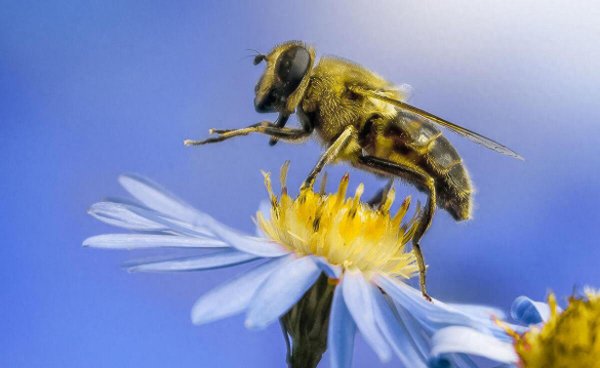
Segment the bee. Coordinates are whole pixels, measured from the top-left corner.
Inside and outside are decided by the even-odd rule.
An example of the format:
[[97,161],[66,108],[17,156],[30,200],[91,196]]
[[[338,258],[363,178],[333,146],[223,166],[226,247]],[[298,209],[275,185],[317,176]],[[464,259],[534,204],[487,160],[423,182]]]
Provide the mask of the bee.
[[[326,149],[303,184],[303,188],[312,187],[317,176],[326,164],[343,160],[354,167],[391,179],[402,179],[426,194],[428,198],[412,241],[413,250],[418,263],[421,292],[426,299],[431,300],[426,291],[426,268],[420,241],[431,224],[436,207],[446,210],[455,220],[462,221],[471,218],[474,191],[470,177],[461,157],[437,127],[442,126],[497,152],[520,159],[520,155],[503,145],[481,135],[406,103],[407,93],[373,72],[357,64],[335,57],[322,57],[317,64],[314,48],[300,41],[289,41],[276,46],[267,54],[256,54],[254,64],[266,63],[266,68],[255,87],[254,107],[258,113],[278,112],[276,122],[263,121],[244,128],[223,130],[211,129],[208,133],[217,135],[201,141],[185,140],[187,146],[221,142],[234,137],[257,133],[270,136],[270,146],[280,140],[290,142],[303,142],[315,132]],[[285,128],[288,118],[296,112],[301,128]]]

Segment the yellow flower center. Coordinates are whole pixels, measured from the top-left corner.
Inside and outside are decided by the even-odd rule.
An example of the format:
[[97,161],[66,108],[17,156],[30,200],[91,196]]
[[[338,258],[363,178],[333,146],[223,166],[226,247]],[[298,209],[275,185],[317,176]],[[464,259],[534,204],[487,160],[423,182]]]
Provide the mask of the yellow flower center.
[[406,198],[394,216],[389,213],[395,197],[393,188],[387,192],[378,208],[374,208],[360,201],[364,186],[360,183],[353,198],[345,198],[349,180],[348,174],[343,177],[336,193],[324,195],[324,181],[320,193],[314,192],[312,188],[303,188],[296,199],[289,196],[285,185],[287,170],[287,163],[281,170],[282,193],[278,198],[273,193],[269,174],[263,173],[271,202],[270,218],[266,219],[259,211],[257,217],[258,225],[269,238],[285,246],[297,254],[321,256],[333,265],[338,265],[346,269],[358,269],[369,277],[375,273],[382,273],[395,277],[410,278],[417,270],[413,253],[405,251],[405,245],[411,239],[416,227],[418,214],[407,224],[403,225],[402,221],[409,207],[410,198]]
[[534,327],[524,334],[515,337],[515,349],[520,358],[523,367],[530,368],[577,367],[584,367],[589,368],[600,367],[600,294],[589,291],[586,298],[570,298],[569,304],[566,310],[561,313],[558,312],[555,296],[551,294],[548,299],[551,311],[551,318],[540,328]]

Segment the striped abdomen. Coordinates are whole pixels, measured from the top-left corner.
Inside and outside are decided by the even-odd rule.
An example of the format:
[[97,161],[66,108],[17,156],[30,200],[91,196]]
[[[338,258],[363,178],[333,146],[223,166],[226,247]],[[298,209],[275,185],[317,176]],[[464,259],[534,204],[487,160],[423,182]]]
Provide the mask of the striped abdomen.
[[[399,113],[393,120],[374,124],[372,128],[377,130],[373,136],[373,146],[367,149],[372,154],[381,158],[400,163],[407,160],[417,165],[429,174],[435,182],[437,205],[446,210],[458,221],[469,219],[471,215],[473,189],[469,175],[457,151],[433,124],[415,116]],[[413,182],[410,178],[404,178],[422,190],[424,189],[417,182]]]

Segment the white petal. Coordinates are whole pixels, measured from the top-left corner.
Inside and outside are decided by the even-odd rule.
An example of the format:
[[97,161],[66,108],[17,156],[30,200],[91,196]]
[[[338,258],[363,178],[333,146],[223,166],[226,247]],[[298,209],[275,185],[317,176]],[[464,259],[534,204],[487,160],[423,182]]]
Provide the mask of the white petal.
[[160,216],[158,220],[162,223],[169,227],[172,231],[183,234],[188,234],[193,236],[197,235],[214,237],[214,233],[204,225],[198,225],[196,220],[196,223],[191,223],[181,220],[166,216]]
[[372,292],[375,302],[375,306],[374,310],[376,323],[385,337],[387,341],[391,346],[401,362],[405,367],[427,368],[427,361],[425,357],[420,355],[415,346],[411,338],[406,326],[388,303],[377,287],[372,286]]
[[[379,275],[374,278],[375,283],[388,293],[394,300],[398,304],[407,310],[412,316],[418,320],[424,330],[431,334],[441,328],[453,325],[467,326],[493,335],[497,338],[506,341],[510,341],[511,337],[489,316],[482,316],[480,311],[474,314],[468,314],[462,311],[444,303],[434,299],[433,302],[429,302],[424,299],[419,291],[409,286],[398,280],[392,279],[386,276]],[[523,328],[518,326],[508,325],[519,333]]]
[[405,326],[412,341],[420,356],[425,357],[429,356],[430,346],[430,336],[420,322],[406,309],[394,302],[398,316]]
[[91,206],[88,212],[93,216],[103,222],[116,226],[139,231],[167,232],[193,236],[213,236],[211,232],[204,227],[184,222],[165,215],[144,207],[134,204],[118,202],[100,202]]
[[352,365],[354,344],[354,340],[356,331],[356,325],[350,314],[344,301],[342,287],[335,287],[330,315],[330,319],[328,331],[328,349],[330,353],[331,365],[332,368],[350,368]]
[[257,257],[249,254],[240,252],[236,250],[227,249],[225,250],[206,255],[159,261],[138,264],[127,269],[131,272],[161,272],[184,271],[194,271],[211,269],[235,265],[257,259]]
[[439,330],[433,337],[431,355],[437,357],[446,354],[461,353],[480,356],[502,363],[516,363],[518,359],[512,344],[501,341],[487,334],[482,333],[474,329],[460,326],[453,326]]
[[[478,368],[478,365],[471,358],[471,357],[465,354],[452,354],[448,356],[453,363],[453,367],[460,368]],[[502,364],[502,366],[497,366],[493,368],[510,368]],[[515,368],[517,367],[512,367]]]
[[338,265],[332,265],[323,257],[311,256],[315,262],[327,276],[327,277],[332,278],[339,279],[341,275],[342,271],[342,268]]
[[376,323],[373,308],[374,306],[370,286],[359,271],[350,271],[346,270],[341,285],[343,289],[344,300],[359,330],[369,344],[381,360],[385,362],[391,360],[391,351]]
[[502,320],[506,319],[506,314],[500,309],[494,307],[481,305],[469,304],[447,303],[447,305],[467,315],[478,316],[476,317],[489,319],[494,317]]
[[213,231],[215,235],[223,240],[235,248],[241,251],[263,257],[278,257],[290,253],[286,248],[267,239],[250,236],[246,234],[243,234],[216,221],[215,221],[208,227]]
[[130,175],[120,175],[119,180],[120,184],[133,196],[141,202],[150,208],[181,220],[192,223],[199,216],[200,212],[195,209],[191,206],[159,186],[159,185],[141,176],[129,174]]
[[[204,215],[196,219],[196,225],[192,225],[188,230],[199,232],[203,231],[210,236],[216,236],[238,250],[258,256],[263,257],[279,257],[290,253],[290,251],[278,244],[265,238],[252,236],[242,233],[219,222],[207,215]],[[177,229],[181,232],[183,230]]]
[[[146,205],[151,206],[153,197],[157,199],[153,210],[126,203],[102,202],[96,204],[90,209],[90,213],[101,220],[112,224],[137,230],[144,226],[150,231],[169,232],[192,236],[217,236],[237,249],[263,257],[278,257],[289,253],[289,251],[280,245],[263,238],[254,237],[242,234],[224,225],[207,215],[195,210],[193,218],[189,212],[186,219],[182,218],[183,209],[173,210],[179,206],[184,206],[171,196],[150,185],[138,178],[123,176],[122,181],[132,193]],[[154,211],[169,211],[169,216],[179,216],[179,219],[162,214]]]
[[233,280],[210,291],[198,299],[192,309],[191,316],[193,323],[198,325],[206,323],[231,316],[241,312],[246,309],[256,291],[274,270],[292,260],[292,257],[285,257],[269,261],[251,270]]
[[227,244],[219,240],[201,237],[191,237],[172,235],[146,234],[104,234],[85,239],[82,245],[96,248],[117,249],[140,249],[162,247],[193,248],[219,248],[228,247]]
[[118,180],[124,188],[134,197],[146,206],[162,214],[181,221],[191,227],[205,231],[214,224],[220,224],[209,215],[196,209],[166,190],[150,180],[141,176],[131,175],[121,175]]
[[321,271],[310,257],[301,257],[280,267],[270,275],[268,279],[263,283],[254,296],[252,301],[248,308],[248,315],[245,323],[246,327],[254,329],[260,329],[265,327],[276,320],[298,302],[308,289],[312,286],[319,276]]
[[253,237],[238,233],[237,231],[226,226],[217,221],[210,216],[194,208],[175,196],[149,180],[135,175],[124,175],[119,178],[120,183],[137,199],[145,205],[152,209],[172,217],[183,221],[210,233],[214,233],[234,247],[242,251],[264,257],[277,257],[290,253],[285,248],[273,242],[268,241],[263,238]]
[[400,281],[381,275],[379,275],[374,278],[375,283],[383,289],[388,294],[400,305],[410,311],[417,319],[428,321],[443,321],[449,324],[464,322],[465,318],[460,313],[448,313],[447,306],[443,303],[437,300],[430,302],[424,299],[420,292],[408,285]]
[[434,300],[430,302],[424,299],[421,292],[409,286],[402,282],[383,275],[379,275],[374,278],[375,283],[385,291],[400,305],[405,308],[427,328],[431,332],[445,326],[454,325],[461,325],[468,326],[479,329],[485,329],[490,331],[494,331],[501,335],[505,335],[501,329],[490,319],[477,316],[469,316],[450,306],[438,300]]
[[550,309],[547,303],[537,302],[525,296],[521,296],[515,299],[511,307],[511,317],[521,323],[526,325],[535,324],[547,321],[550,316]]
[[157,222],[154,216],[143,216],[133,212],[129,209],[129,205],[120,203],[106,202],[99,202],[92,205],[88,211],[88,213],[97,219],[107,224],[132,230],[145,231],[164,231],[169,229],[166,226]]

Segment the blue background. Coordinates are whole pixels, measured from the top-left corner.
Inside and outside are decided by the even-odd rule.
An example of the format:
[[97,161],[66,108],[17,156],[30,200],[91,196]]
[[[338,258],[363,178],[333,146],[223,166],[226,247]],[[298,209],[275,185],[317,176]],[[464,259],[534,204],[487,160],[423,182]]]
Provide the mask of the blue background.
[[[424,241],[431,294],[443,300],[491,304],[506,308],[521,293],[540,299],[551,289],[564,298],[578,285],[600,285],[599,209],[600,57],[600,5],[594,1],[454,1],[370,2],[315,1],[284,5],[279,2],[103,1],[0,1],[0,151],[1,235],[0,367],[72,367],[163,366],[192,367],[283,366],[284,347],[277,325],[259,333],[245,330],[240,316],[197,328],[189,322],[189,311],[196,297],[244,268],[185,274],[127,274],[119,265],[141,255],[81,248],[85,237],[114,230],[86,216],[86,207],[108,195],[125,195],[115,180],[121,172],[136,172],[150,177],[230,225],[253,232],[251,217],[265,194],[259,169],[276,171],[286,158],[292,160],[290,183],[300,183],[321,153],[318,144],[268,146],[265,137],[254,136],[204,148],[184,148],[182,139],[206,137],[209,127],[241,127],[265,118],[252,110],[253,87],[263,68],[252,66],[247,47],[267,51],[277,42],[297,38],[314,44],[319,54],[335,54],[360,62],[395,82],[414,86],[412,103],[507,144],[527,157],[525,163],[504,157],[450,134],[467,164],[478,189],[475,220],[459,224],[440,211]],[[368,196],[384,182],[367,174],[352,172],[352,187],[364,180]],[[357,367],[377,359],[361,339],[356,352]],[[340,164],[327,170],[337,179],[349,168]],[[411,187],[400,186],[398,192],[424,198]]]

